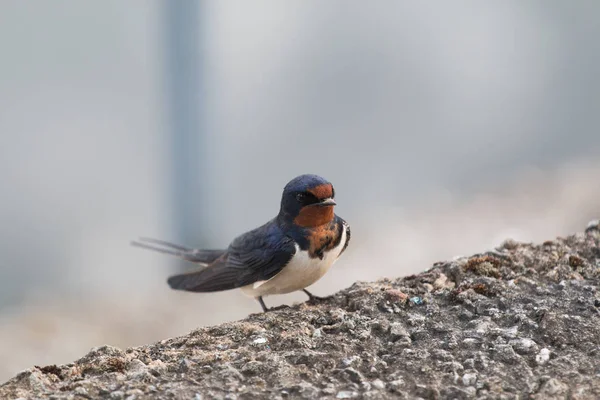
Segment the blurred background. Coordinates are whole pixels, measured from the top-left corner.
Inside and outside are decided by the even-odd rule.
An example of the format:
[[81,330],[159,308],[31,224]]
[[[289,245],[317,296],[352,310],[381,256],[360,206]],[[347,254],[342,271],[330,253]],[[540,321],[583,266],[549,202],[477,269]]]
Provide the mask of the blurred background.
[[[238,319],[261,308],[237,291],[206,295],[172,292],[165,283],[166,276],[185,266],[169,257],[129,246],[129,241],[145,235],[193,246],[225,247],[233,237],[262,223],[277,214],[282,187],[301,173],[317,173],[335,183],[339,214],[352,224],[353,241],[342,259],[312,290],[326,296],[357,281],[406,275],[429,268],[433,262],[492,248],[508,237],[524,241],[540,241],[582,230],[589,219],[600,216],[600,41],[600,3],[593,1],[412,2],[308,1],[203,2],[131,0],[28,2],[7,0],[0,2],[0,375],[2,381],[28,366],[71,362],[94,346],[109,344],[125,348],[184,334],[195,327]],[[298,294],[267,298],[269,306],[305,300],[305,296]]]

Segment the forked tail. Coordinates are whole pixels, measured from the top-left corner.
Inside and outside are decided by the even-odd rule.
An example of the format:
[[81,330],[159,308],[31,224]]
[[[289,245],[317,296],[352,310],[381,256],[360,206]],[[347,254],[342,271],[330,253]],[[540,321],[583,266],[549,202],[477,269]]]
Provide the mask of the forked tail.
[[139,241],[132,241],[131,245],[142,248],[152,250],[158,252],[175,256],[191,262],[203,264],[209,264],[213,262],[225,253],[225,250],[220,250],[212,249],[206,250],[190,248],[161,240],[150,238],[140,238]]

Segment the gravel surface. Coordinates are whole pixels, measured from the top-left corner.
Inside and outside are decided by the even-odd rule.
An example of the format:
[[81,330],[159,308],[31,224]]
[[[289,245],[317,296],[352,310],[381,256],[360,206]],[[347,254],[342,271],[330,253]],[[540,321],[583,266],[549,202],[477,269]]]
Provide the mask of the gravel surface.
[[253,314],[244,320],[196,330],[187,335],[144,346],[123,350],[108,346],[95,348],[82,358],[68,365],[36,366],[20,373],[0,387],[0,398],[109,399],[220,399],[286,398],[375,399],[379,398],[468,399],[559,398],[600,399],[600,230],[598,221],[590,223],[585,232],[535,245],[508,240],[493,251],[437,264],[421,274],[397,279],[355,284],[320,304],[301,304],[263,314]]

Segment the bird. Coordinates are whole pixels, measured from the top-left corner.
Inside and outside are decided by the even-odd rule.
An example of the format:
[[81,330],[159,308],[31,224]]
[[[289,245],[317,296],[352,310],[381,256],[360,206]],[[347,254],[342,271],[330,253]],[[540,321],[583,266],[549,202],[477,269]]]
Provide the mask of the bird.
[[192,248],[153,238],[141,238],[130,243],[135,246],[175,256],[192,263],[200,264],[200,268],[168,277],[167,282],[171,289],[190,292],[212,292],[239,289],[246,295],[257,300],[265,313],[270,310],[264,302],[264,297],[302,291],[309,297],[309,302],[316,302],[326,299],[314,295],[306,289],[323,277],[347,248],[351,237],[350,225],[333,211],[336,204],[334,186],[320,175],[304,174],[291,179],[284,187],[278,214],[267,222],[234,238],[226,249],[202,249]]

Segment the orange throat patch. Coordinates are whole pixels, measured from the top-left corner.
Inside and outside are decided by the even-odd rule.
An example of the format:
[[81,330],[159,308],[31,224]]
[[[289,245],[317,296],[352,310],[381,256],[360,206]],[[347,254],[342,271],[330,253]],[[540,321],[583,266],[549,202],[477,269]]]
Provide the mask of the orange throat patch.
[[298,215],[294,220],[294,223],[302,227],[314,227],[328,223],[330,223],[334,218],[334,206],[322,206],[314,205],[312,206],[306,206],[301,209]]

